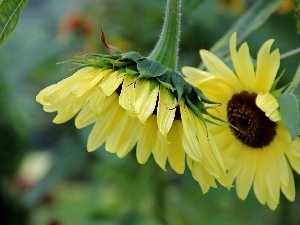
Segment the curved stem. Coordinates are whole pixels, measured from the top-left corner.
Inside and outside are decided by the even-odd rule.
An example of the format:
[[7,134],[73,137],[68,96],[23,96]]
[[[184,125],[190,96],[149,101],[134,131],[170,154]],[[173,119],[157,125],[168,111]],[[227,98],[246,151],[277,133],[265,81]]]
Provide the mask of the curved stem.
[[180,34],[180,10],[181,0],[167,0],[166,10],[165,15],[164,21],[163,28],[158,41],[156,45],[148,57],[148,58],[159,62],[165,66],[175,70],[177,69],[178,54],[178,50]]

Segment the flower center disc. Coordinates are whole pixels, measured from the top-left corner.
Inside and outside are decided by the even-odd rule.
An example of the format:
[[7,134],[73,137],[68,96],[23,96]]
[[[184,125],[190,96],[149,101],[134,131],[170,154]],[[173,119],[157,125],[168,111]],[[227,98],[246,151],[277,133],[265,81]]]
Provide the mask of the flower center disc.
[[230,128],[235,137],[239,140],[244,144],[249,146],[253,148],[261,148],[267,146],[271,143],[274,138],[276,134],[276,123],[270,120],[261,109],[259,109],[255,103],[255,101],[257,94],[253,93],[249,93],[245,91],[233,95],[230,101],[228,102],[227,111],[228,122],[234,126]]

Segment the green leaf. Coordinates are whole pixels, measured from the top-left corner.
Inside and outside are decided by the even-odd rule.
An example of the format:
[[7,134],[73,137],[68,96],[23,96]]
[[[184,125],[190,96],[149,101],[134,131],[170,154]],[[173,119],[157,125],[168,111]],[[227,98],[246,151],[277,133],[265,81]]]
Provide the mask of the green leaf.
[[299,99],[292,93],[282,93],[278,98],[279,105],[282,119],[284,124],[290,133],[291,135],[292,140],[294,140],[298,137],[299,131]]
[[14,29],[18,21],[19,17],[20,14],[26,5],[28,1],[29,0],[3,0],[1,4],[0,5],[0,44],[5,43],[3,42],[7,39],[10,34]]
[[186,96],[186,100],[187,104],[190,108],[195,114],[198,118],[202,120],[205,126],[206,126],[205,120],[202,114],[200,107],[196,106],[194,102],[195,101],[190,100],[188,96]]
[[230,27],[220,40],[216,42],[210,50],[212,52],[219,56],[224,56],[228,55],[229,51],[228,45],[230,37],[233,32],[238,32],[238,37],[237,44],[241,43],[245,38],[263,24],[269,17],[269,16],[280,7],[285,0],[259,0],[246,12]]

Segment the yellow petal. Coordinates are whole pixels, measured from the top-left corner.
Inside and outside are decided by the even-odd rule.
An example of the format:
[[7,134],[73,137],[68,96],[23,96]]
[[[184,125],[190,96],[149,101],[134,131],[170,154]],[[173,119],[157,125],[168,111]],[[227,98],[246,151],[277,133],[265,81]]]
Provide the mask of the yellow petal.
[[99,113],[103,110],[104,102],[106,98],[106,96],[103,92],[100,87],[99,87],[95,89],[93,94],[91,96],[89,103],[90,107],[94,112],[95,113]]
[[150,81],[146,79],[142,79],[137,81],[135,86],[136,88],[135,92],[136,98],[134,108],[136,113],[139,113],[141,109],[148,100],[150,93]]
[[277,175],[279,176],[281,185],[288,186],[291,181],[289,180],[289,176],[288,171],[290,167],[284,154],[280,149],[277,144],[276,145],[277,140],[274,140],[274,149],[271,150],[274,151],[274,152],[276,159],[277,166],[279,174]]
[[222,79],[227,82],[233,87],[239,87],[240,83],[236,76],[228,67],[225,63],[212,53],[206,50],[200,50],[200,54],[203,61],[209,72],[215,76],[216,77]]
[[267,199],[267,204],[270,209],[274,211],[277,207],[278,206],[278,202],[274,201],[274,199],[270,197]]
[[139,139],[137,144],[136,153],[137,161],[141,164],[142,164],[146,163],[154,147],[154,143],[156,142],[157,136],[157,129],[156,117],[154,116],[150,116],[148,119],[147,123],[144,125]]
[[51,85],[47,87],[40,91],[36,97],[36,101],[43,105],[44,105],[48,104],[47,97],[48,96],[52,94],[57,88],[56,84],[52,84],[54,85]]
[[257,154],[257,158],[259,159],[259,163],[257,164],[257,168],[253,184],[254,192],[258,200],[261,204],[266,204],[268,196],[267,186],[266,183],[267,169],[264,154],[262,151],[258,151]]
[[113,153],[117,153],[117,156],[121,158],[125,157],[128,153],[133,147],[136,143],[139,137],[140,131],[139,123],[134,119],[129,116],[128,114],[124,113],[123,117],[118,124],[118,125],[113,131],[110,135],[106,142],[105,146],[107,151]]
[[97,117],[96,118],[96,113],[91,109],[90,105],[87,104],[79,113],[76,117],[75,122],[75,126],[79,129],[87,126],[95,122]]
[[240,199],[245,200],[248,195],[249,191],[251,188],[254,178],[256,170],[257,160],[257,155],[252,153],[248,150],[244,151],[243,152],[243,156],[241,160],[243,164],[241,170],[238,174],[236,180],[236,186],[237,194]]
[[[300,158],[300,138],[298,138],[292,142],[292,144],[291,151],[294,156],[298,158]],[[290,136],[290,135],[286,130],[285,134],[287,134],[287,140],[289,140]]]
[[256,90],[260,92],[269,92],[272,86],[279,68],[280,62],[280,54],[278,49],[274,50],[271,54],[270,52],[271,46],[274,40],[268,40],[270,41],[266,41],[260,49],[258,53],[257,59],[256,80]]
[[108,75],[106,79],[100,85],[103,91],[106,96],[110,96],[121,84],[123,82],[125,73],[121,73],[117,71],[114,72]]
[[182,142],[183,142],[184,149],[187,154],[188,155],[194,160],[199,162],[202,161],[202,154],[200,148],[200,144],[198,140],[196,135],[197,133],[196,125],[194,116],[192,116],[193,114],[183,102],[181,102],[180,105],[180,110],[184,133]]
[[217,187],[215,181],[214,177],[207,172],[201,165],[201,163],[196,162],[191,159],[191,158],[187,156],[187,161],[189,168],[192,173],[193,178],[198,182],[201,188],[203,193],[207,193],[211,186],[212,187]]
[[279,105],[276,99],[273,95],[268,92],[269,93],[265,93],[259,92],[256,98],[256,104],[264,113],[265,111],[265,115],[270,118],[270,120],[276,122],[280,120],[280,116],[279,111],[278,109]]
[[209,131],[204,124],[204,122],[199,119],[196,120],[197,132],[197,136],[200,143],[202,153],[203,157],[203,164],[204,168],[220,182],[223,186],[228,187],[229,187],[228,177],[227,176],[225,166],[223,160],[215,143],[212,136]]
[[157,139],[153,149],[152,152],[155,162],[164,170],[166,171],[165,165],[166,167],[166,162],[168,154],[166,146],[166,144],[161,141],[158,139]]
[[92,67],[86,67],[84,68],[79,70],[71,76],[62,80],[56,84],[51,85],[40,91],[36,98],[36,99],[39,103],[44,104],[62,99],[67,95],[70,94],[71,90],[73,90],[72,86],[77,83],[80,82],[90,75],[89,74],[94,72],[97,71],[102,71],[96,69]]
[[281,189],[284,194],[288,200],[293,202],[295,199],[295,195],[296,195],[294,179],[293,174],[290,167],[288,167],[288,177],[289,183],[286,185],[282,184],[281,187]]
[[102,145],[110,134],[111,134],[114,129],[116,129],[124,113],[124,111],[120,110],[120,108],[118,104],[116,103],[115,105],[114,103],[110,109],[110,113],[105,114],[105,115],[96,121],[88,138],[88,140],[87,147],[88,151],[93,151]]
[[173,170],[179,174],[183,174],[183,173],[185,169],[185,153],[183,149],[182,140],[182,138],[180,138],[183,134],[183,130],[181,121],[175,120],[169,133],[169,136],[170,144],[167,145],[168,153],[168,159],[171,166]]
[[125,76],[122,87],[121,93],[119,99],[119,103],[126,111],[132,115],[135,115],[134,105],[135,103],[135,86],[134,88],[135,82],[135,78],[131,76]]
[[201,87],[206,81],[214,79],[214,76],[213,76],[209,73],[205,71],[202,71],[196,68],[186,66],[182,68],[182,73],[183,73],[185,77],[184,77],[186,81],[194,86],[199,88],[201,84]]
[[97,86],[98,86],[103,77],[103,74],[106,74],[100,70],[94,70],[89,73],[88,76],[81,80],[76,83],[73,84],[69,89],[74,96],[79,97],[85,95],[88,91],[93,89]]
[[157,122],[160,133],[161,132],[165,139],[167,139],[167,134],[171,128],[175,115],[175,114],[177,103],[175,96],[171,95],[170,91],[167,89],[163,87],[161,87],[159,93],[159,98],[157,110]]
[[147,88],[144,90],[147,90],[147,97],[142,101],[140,98],[137,102],[141,101],[140,107],[139,108],[138,117],[144,124],[147,119],[153,112],[156,106],[157,98],[159,92],[159,88],[158,84],[155,83],[150,81],[151,82],[147,82]]
[[249,51],[248,45],[245,43],[241,46],[238,52],[236,50],[236,33],[235,33],[231,36],[230,41],[230,51],[233,64],[237,75],[242,84],[244,85],[247,91],[253,92],[255,88],[254,85],[255,77],[254,68]]

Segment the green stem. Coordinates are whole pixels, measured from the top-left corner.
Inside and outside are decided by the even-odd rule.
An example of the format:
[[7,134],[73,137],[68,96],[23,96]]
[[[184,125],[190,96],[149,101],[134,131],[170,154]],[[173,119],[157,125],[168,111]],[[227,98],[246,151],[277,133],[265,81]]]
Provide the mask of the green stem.
[[181,0],[167,0],[167,4],[166,9],[164,21],[163,28],[158,41],[156,45],[148,57],[148,58],[159,62],[165,66],[175,70],[177,69],[178,54],[178,50],[180,34],[180,10]]
[[300,53],[300,47],[295,49],[294,49],[288,52],[281,54],[280,59],[284,59],[289,57]]

